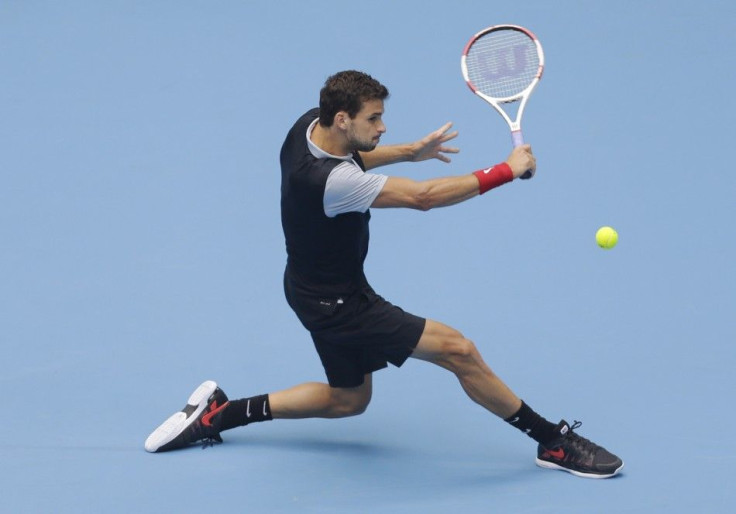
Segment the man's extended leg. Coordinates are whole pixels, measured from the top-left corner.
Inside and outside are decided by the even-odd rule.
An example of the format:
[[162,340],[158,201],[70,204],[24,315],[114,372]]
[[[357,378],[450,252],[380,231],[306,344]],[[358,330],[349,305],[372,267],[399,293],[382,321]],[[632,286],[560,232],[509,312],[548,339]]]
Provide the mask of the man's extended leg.
[[542,467],[564,470],[579,476],[594,478],[606,478],[616,475],[623,467],[622,460],[601,447],[573,432],[581,425],[577,422],[571,426],[563,420],[556,425],[543,418],[517,397],[485,363],[474,344],[453,328],[428,319],[424,331],[412,357],[434,363],[453,372],[470,398],[538,442],[536,463]]
[[451,371],[456,375],[466,393],[472,400],[503,419],[507,419],[518,411],[521,407],[522,402],[510,389],[486,364],[474,344],[455,329],[435,321],[427,319],[423,333],[418,344],[413,353],[412,357],[433,363]]

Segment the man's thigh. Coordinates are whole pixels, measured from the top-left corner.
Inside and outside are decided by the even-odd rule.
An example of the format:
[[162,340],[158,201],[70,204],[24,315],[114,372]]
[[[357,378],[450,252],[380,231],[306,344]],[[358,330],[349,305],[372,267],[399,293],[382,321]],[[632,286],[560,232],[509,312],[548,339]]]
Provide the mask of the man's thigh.
[[445,358],[448,353],[452,352],[453,346],[462,344],[465,339],[463,335],[455,329],[438,321],[427,319],[424,329],[417,345],[411,355],[414,358],[438,364]]

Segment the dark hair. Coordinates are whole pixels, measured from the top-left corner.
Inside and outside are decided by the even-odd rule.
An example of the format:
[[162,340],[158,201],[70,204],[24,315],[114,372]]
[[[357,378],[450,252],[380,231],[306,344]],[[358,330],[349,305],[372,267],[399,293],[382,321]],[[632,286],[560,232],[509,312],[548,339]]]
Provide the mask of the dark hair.
[[319,124],[325,127],[330,127],[333,123],[335,115],[340,111],[347,112],[350,118],[354,118],[361,109],[363,102],[371,100],[385,100],[389,95],[387,88],[369,75],[359,71],[349,70],[339,72],[329,77],[320,92],[320,99],[319,103],[320,111]]

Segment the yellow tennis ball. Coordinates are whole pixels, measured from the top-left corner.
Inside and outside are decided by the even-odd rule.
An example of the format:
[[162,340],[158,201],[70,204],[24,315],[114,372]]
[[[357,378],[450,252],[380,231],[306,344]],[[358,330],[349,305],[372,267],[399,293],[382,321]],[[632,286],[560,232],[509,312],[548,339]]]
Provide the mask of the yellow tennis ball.
[[610,249],[614,247],[617,243],[618,239],[618,233],[611,226],[605,226],[598,229],[595,236],[597,244],[602,248],[606,249]]

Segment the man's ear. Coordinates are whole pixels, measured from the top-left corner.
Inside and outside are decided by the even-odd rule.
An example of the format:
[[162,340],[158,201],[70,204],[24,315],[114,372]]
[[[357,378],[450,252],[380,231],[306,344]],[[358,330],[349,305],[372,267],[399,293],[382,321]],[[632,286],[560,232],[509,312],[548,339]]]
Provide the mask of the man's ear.
[[348,126],[348,120],[350,119],[349,114],[345,111],[338,111],[335,115],[334,121],[334,125],[342,130],[346,130]]

